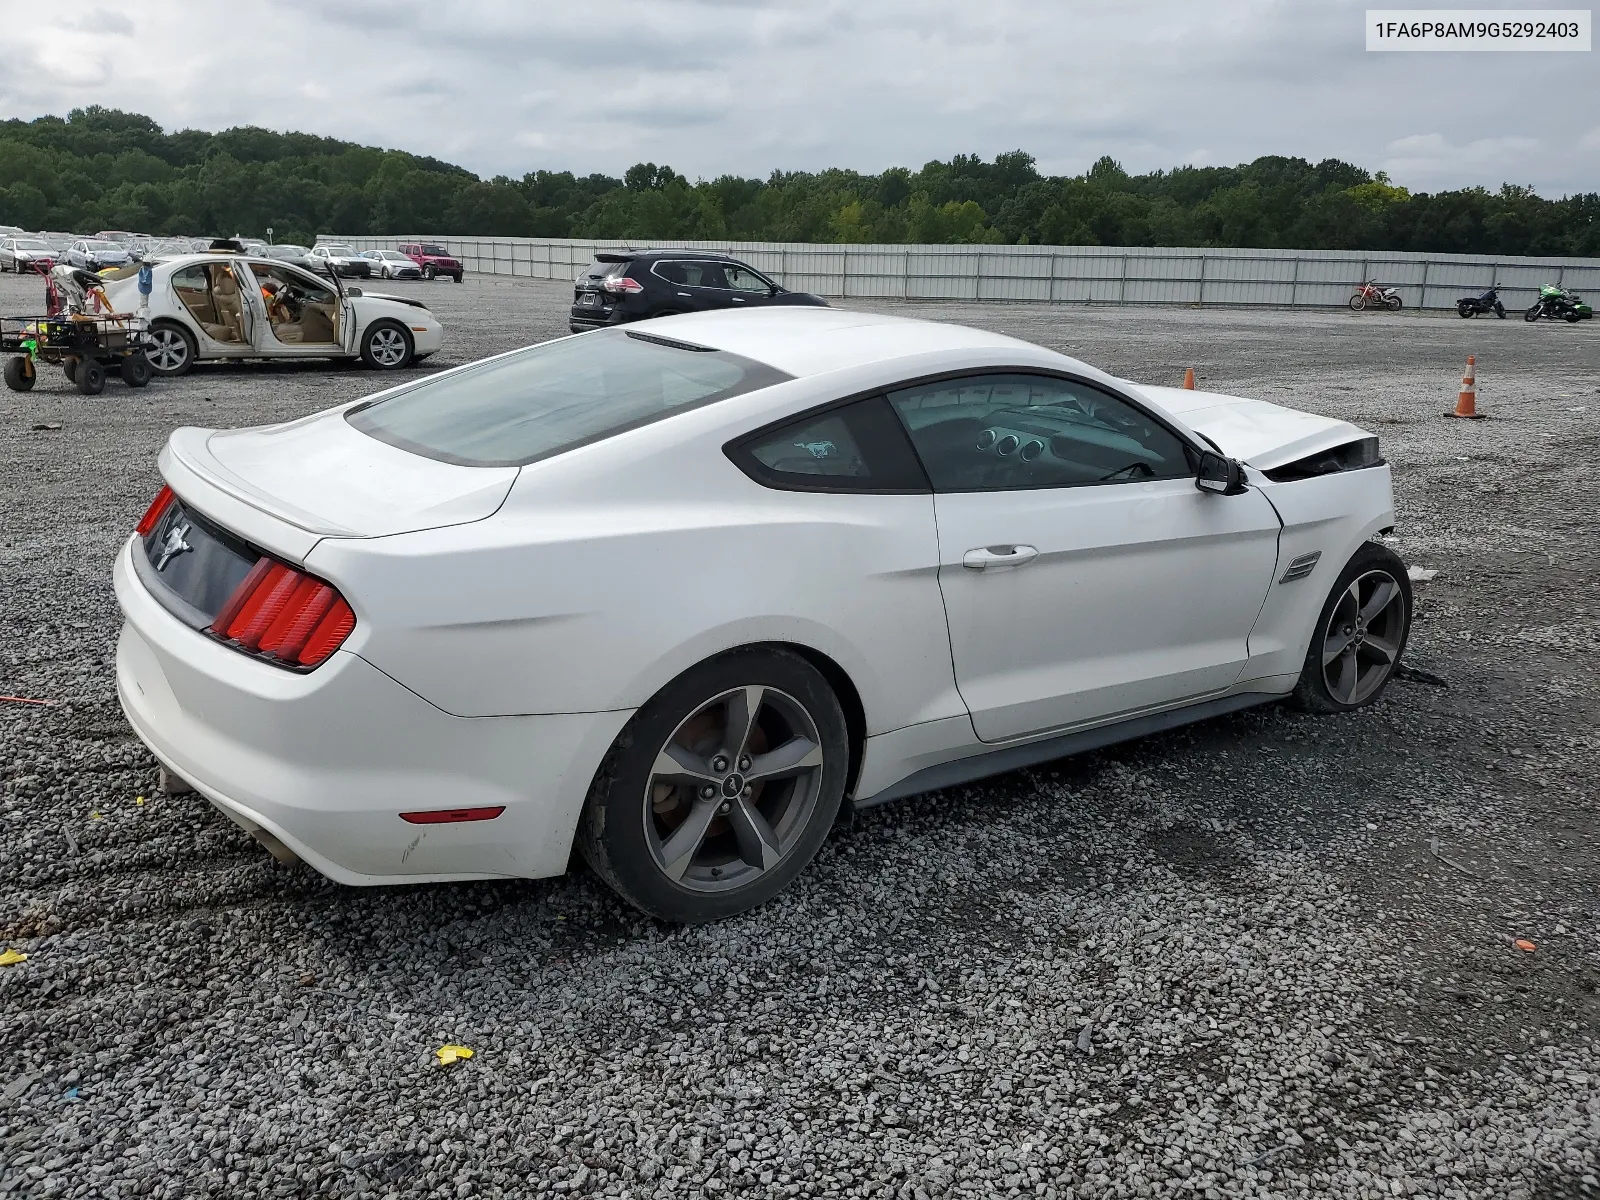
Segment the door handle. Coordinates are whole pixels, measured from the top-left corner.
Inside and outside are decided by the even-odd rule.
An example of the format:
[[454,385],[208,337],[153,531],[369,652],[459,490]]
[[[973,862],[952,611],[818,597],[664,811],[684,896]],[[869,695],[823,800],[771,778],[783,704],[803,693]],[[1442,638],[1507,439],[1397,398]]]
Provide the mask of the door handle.
[[744,303],[746,302],[745,298],[736,296],[731,298],[733,303]]
[[964,555],[963,564],[966,569],[981,571],[994,567],[1019,567],[1033,561],[1039,554],[1038,548],[1027,545],[999,545],[970,550]]
[[676,293],[678,297],[683,297],[688,298],[691,294],[687,292],[680,291]]

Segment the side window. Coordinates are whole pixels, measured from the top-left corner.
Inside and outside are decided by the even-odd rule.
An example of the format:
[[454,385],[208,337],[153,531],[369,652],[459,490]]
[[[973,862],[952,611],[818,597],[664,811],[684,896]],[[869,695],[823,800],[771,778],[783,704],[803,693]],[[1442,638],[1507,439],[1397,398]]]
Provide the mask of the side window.
[[[667,282],[680,285],[689,285],[688,268],[693,265],[675,260],[665,260],[656,262],[653,268],[654,273]],[[698,270],[695,277],[698,278]]]
[[770,487],[815,491],[926,492],[929,484],[902,429],[882,397],[873,397],[766,430],[728,449],[731,459],[755,480]]
[[749,268],[739,264],[728,264],[724,269],[728,287],[732,290],[765,294],[770,290],[770,282]]
[[724,273],[723,264],[713,261],[699,261],[686,264],[691,270],[690,284],[701,287],[726,290],[729,285]]
[[1186,477],[1194,473],[1186,444],[1165,426],[1127,402],[1090,385],[1054,377],[1019,374],[993,374],[939,381],[890,393],[889,400],[910,437],[934,487],[937,491],[967,491],[1111,484]]

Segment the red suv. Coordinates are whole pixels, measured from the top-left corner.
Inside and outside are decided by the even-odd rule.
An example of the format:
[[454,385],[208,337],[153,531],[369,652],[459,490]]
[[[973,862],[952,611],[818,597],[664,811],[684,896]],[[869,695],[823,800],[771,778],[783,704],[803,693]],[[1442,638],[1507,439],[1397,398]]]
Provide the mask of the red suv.
[[443,247],[434,243],[405,243],[398,246],[400,253],[407,255],[421,267],[424,278],[431,280],[438,276],[450,276],[458,284],[462,282],[464,269],[460,261],[454,257]]

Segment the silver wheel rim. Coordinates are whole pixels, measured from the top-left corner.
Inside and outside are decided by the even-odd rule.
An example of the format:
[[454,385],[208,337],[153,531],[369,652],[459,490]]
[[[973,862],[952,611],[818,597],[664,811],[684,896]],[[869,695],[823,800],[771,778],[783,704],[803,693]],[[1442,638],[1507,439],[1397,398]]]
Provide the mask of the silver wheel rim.
[[171,329],[154,330],[149,335],[151,345],[146,357],[157,370],[175,370],[184,364],[188,356],[187,344],[181,334]]
[[406,354],[405,339],[399,331],[391,328],[383,328],[373,332],[369,338],[369,347],[372,358],[381,366],[390,367],[399,365],[404,359]]
[[1406,606],[1400,586],[1387,571],[1370,571],[1355,578],[1336,601],[1324,631],[1322,657],[1323,678],[1329,694],[1341,704],[1356,705],[1373,696],[1393,671],[1405,632]]
[[714,696],[679,724],[656,755],[644,790],[642,812],[647,843],[655,865],[671,881],[693,892],[722,892],[747,886],[788,859],[808,828],[821,792],[824,758],[816,723],[801,702],[774,688],[751,684]]

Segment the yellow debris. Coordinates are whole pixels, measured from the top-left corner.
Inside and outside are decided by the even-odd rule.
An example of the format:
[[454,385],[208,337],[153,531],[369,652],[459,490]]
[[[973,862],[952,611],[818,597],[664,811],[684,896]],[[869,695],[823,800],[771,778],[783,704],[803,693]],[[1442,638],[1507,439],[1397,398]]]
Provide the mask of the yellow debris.
[[472,1058],[474,1054],[473,1049],[460,1045],[448,1044],[441,1047],[434,1052],[440,1066],[450,1065],[458,1061]]
[[26,961],[29,956],[25,953],[9,949],[0,952],[0,966],[8,966]]

